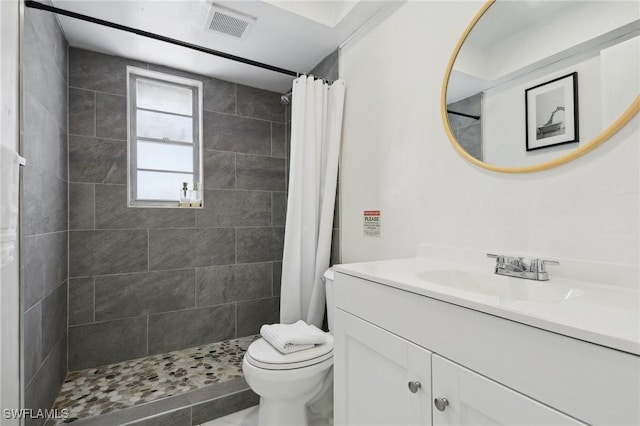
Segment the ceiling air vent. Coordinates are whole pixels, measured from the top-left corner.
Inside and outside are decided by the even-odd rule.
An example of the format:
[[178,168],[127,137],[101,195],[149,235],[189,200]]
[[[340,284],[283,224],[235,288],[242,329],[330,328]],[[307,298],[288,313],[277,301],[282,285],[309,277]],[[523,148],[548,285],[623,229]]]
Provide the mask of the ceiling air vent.
[[214,4],[211,8],[208,16],[207,25],[207,30],[238,39],[245,39],[256,20],[256,18],[246,15],[218,6]]

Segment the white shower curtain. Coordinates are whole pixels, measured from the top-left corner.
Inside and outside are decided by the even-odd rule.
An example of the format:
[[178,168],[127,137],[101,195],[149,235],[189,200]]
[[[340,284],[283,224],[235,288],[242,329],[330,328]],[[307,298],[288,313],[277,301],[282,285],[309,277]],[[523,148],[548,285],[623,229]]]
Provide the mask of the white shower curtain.
[[294,80],[292,94],[291,145],[288,197],[283,258],[280,319],[282,324],[289,324],[301,319],[320,328],[324,317],[325,295],[324,286],[321,280],[324,271],[328,268],[330,260],[333,214],[334,210],[344,102],[345,84],[341,79],[329,85],[310,76],[303,76]]

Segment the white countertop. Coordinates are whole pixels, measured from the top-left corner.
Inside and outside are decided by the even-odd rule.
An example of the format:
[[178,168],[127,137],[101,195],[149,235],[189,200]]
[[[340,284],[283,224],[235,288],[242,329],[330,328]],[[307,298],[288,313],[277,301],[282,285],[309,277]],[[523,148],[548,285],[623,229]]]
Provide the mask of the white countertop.
[[[335,271],[475,310],[596,344],[635,354],[640,356],[640,291],[633,289],[550,277],[549,281],[543,282],[498,276],[493,274],[493,270],[465,269],[445,261],[422,258],[405,259],[338,265],[334,266]],[[433,278],[440,271],[461,271],[471,277],[488,278],[486,289],[496,283],[504,292],[475,291],[473,282],[457,287],[439,284]],[[524,297],[509,295],[509,288],[525,295]]]

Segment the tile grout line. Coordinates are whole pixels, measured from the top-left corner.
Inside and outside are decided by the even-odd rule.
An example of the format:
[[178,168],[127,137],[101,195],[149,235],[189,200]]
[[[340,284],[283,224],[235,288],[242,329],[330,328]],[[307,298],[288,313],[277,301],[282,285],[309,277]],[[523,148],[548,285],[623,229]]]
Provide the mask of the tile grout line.
[[97,277],[93,276],[92,282],[93,290],[93,321],[91,322],[95,323],[96,321],[96,278]]
[[94,98],[93,111],[93,128],[94,126],[93,133],[93,137],[97,137],[97,92],[93,91]]

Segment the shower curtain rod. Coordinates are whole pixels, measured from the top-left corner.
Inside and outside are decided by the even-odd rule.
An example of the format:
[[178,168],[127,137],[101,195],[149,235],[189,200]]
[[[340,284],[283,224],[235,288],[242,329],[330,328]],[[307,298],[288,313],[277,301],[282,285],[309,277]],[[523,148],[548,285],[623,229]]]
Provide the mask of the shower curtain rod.
[[447,109],[447,113],[460,116],[471,118],[476,120],[480,120],[481,117],[476,115],[472,115],[464,113],[453,111]]
[[27,7],[46,11],[65,16],[132,33],[138,35],[157,40],[187,48],[226,59],[246,64],[287,75],[297,77],[304,74],[248,59],[212,49],[171,38],[104,20],[47,5],[31,0],[25,0],[25,6]]

